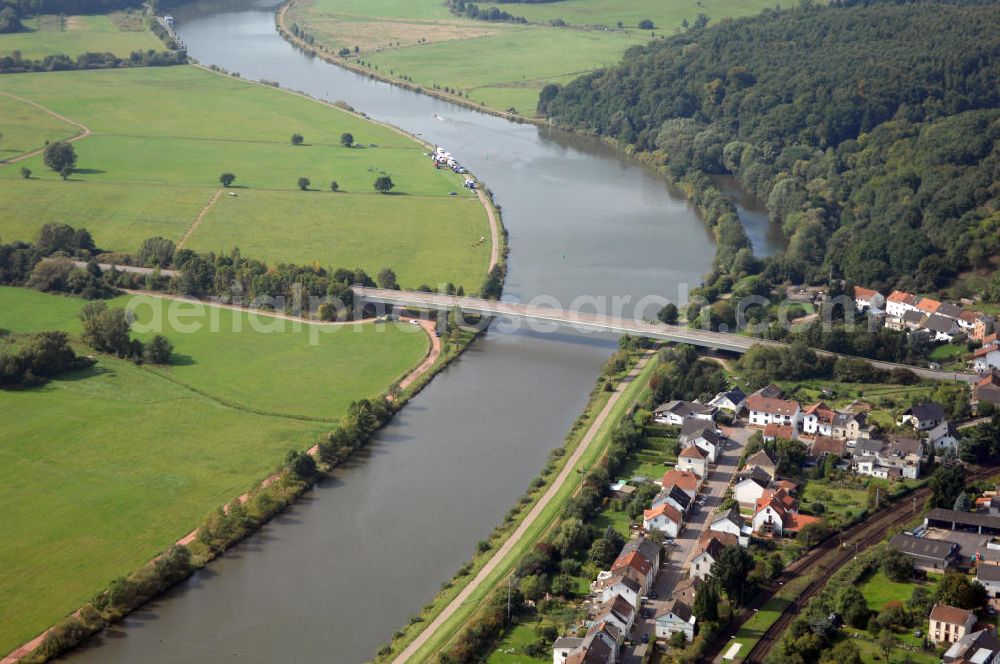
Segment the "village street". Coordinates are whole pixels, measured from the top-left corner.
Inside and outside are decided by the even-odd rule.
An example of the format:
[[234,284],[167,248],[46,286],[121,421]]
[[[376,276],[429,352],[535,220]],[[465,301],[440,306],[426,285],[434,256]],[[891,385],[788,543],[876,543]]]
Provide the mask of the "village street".
[[[630,636],[635,645],[625,647],[622,652],[622,661],[626,664],[639,664],[648,647],[655,641],[655,617],[659,609],[670,600],[671,593],[678,583],[685,578],[688,565],[699,539],[704,531],[708,529],[735,472],[744,446],[754,430],[742,427],[720,427],[730,441],[720,455],[715,466],[710,472],[699,496],[699,502],[687,517],[684,529],[676,541],[676,546],[664,548],[670,553],[662,561],[660,571],[653,585],[653,591],[658,599],[649,599],[642,605],[642,612],[637,619]],[[642,644],[642,634],[649,634],[649,644]]]

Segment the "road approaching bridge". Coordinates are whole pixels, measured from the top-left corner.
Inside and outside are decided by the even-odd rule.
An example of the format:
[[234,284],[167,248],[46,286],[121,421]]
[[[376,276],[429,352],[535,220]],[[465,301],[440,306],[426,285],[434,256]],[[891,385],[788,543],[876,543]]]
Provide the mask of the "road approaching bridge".
[[[361,303],[381,304],[441,311],[449,311],[456,308],[461,311],[483,315],[537,321],[607,332],[645,337],[669,342],[684,343],[704,348],[743,353],[758,344],[785,348],[787,344],[731,333],[719,332],[584,312],[570,311],[561,308],[497,301],[465,296],[456,296],[433,293],[383,289],[354,286],[352,290]],[[952,380],[969,383],[974,382],[977,377],[972,374],[940,371],[881,361],[867,360],[880,369],[909,369],[922,378],[937,380]],[[841,355],[817,349],[818,354],[836,357]]]

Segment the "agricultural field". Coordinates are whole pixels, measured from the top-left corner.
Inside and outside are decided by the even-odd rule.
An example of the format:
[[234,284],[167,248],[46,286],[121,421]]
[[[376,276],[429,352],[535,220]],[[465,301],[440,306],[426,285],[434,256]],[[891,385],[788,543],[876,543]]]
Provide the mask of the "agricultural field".
[[[525,117],[534,116],[539,92],[547,83],[565,83],[591,70],[618,63],[627,48],[681,30],[683,21],[693,22],[701,12],[715,20],[754,14],[774,4],[759,0],[682,0],[674,4],[647,0],[565,0],[559,3],[494,5],[501,9],[529,20],[527,25],[473,20],[452,15],[442,0],[299,0],[287,11],[289,28],[294,23],[332,51],[358,46],[359,54],[351,58],[376,65],[380,74],[392,77],[405,76],[421,86],[455,89],[469,100],[503,112],[512,108]],[[653,30],[638,30],[638,23],[646,18],[654,22]],[[569,25],[555,28],[549,22],[560,18]],[[493,5],[482,1],[483,10]]]
[[[418,363],[428,349],[426,335],[411,333],[410,326],[344,326],[309,345],[310,326],[285,324],[283,332],[260,333],[246,314],[218,310],[220,332],[163,330],[175,345],[175,361],[168,367],[152,368],[105,356],[89,369],[64,375],[40,388],[0,392],[0,412],[18,414],[0,420],[0,499],[5,505],[5,529],[12,534],[0,546],[0,651],[8,652],[73,610],[116,577],[135,569],[195,526],[202,517],[271,473],[288,449],[307,449],[345,412],[349,402],[379,393]],[[6,335],[58,328],[79,333],[77,313],[86,301],[22,289],[0,287],[0,328]],[[137,307],[138,321],[149,321],[150,306]],[[276,321],[260,318],[257,326],[274,325]],[[237,318],[243,331],[231,331]],[[121,297],[110,306],[126,306]]]
[[[485,210],[462,185],[462,175],[434,168],[422,145],[391,129],[302,97],[189,66],[7,75],[3,92],[35,102],[90,129],[94,133],[74,143],[78,168],[67,181],[45,168],[41,154],[0,168],[0,198],[11,203],[0,210],[0,238],[30,240],[44,222],[63,222],[89,229],[101,249],[134,252],[144,238],[159,235],[194,250],[225,250],[240,247],[244,255],[270,260],[363,268],[371,274],[392,266],[403,287],[451,282],[473,289],[483,280],[489,259],[489,230]],[[40,148],[47,138],[78,134],[79,130],[16,99],[0,95],[0,127],[11,117],[19,129],[8,147],[21,153]],[[218,196],[220,173],[235,173],[234,196]],[[396,183],[391,195],[375,194],[373,182],[385,173]],[[352,133],[356,147],[341,146],[342,133]],[[303,145],[291,145],[292,133],[304,136]],[[299,190],[298,179],[310,179],[308,191]],[[21,178],[22,166],[33,171],[30,180]],[[337,181],[340,191],[330,192],[330,181]]]
[[41,59],[48,55],[63,54],[73,57],[88,52],[111,53],[120,57],[126,57],[134,51],[165,50],[164,44],[146,28],[144,17],[139,13],[116,12],[106,15],[42,15],[23,19],[25,31],[0,35],[0,56],[10,55],[14,51],[20,51],[24,59]]

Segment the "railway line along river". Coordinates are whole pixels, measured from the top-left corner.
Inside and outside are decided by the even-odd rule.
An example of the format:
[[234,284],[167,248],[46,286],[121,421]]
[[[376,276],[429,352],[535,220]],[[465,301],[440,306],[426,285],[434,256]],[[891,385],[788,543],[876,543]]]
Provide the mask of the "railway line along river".
[[[579,414],[615,339],[566,331],[547,334],[506,330],[496,325],[404,408],[363,454],[258,533],[189,580],[68,656],[75,663],[144,662],[362,662],[373,658],[377,647],[433,596],[517,500]],[[299,52],[276,34],[272,8],[219,12],[183,6],[174,10],[178,31],[193,57],[254,79],[269,79],[324,100],[343,100],[357,109],[448,149],[493,191],[511,238],[505,296],[523,301],[544,294],[569,307],[580,296],[630,296],[634,301],[652,292],[676,299],[680,283],[696,285],[711,262],[715,247],[705,226],[668,183],[599,142],[549,128],[516,124],[360,76]]]

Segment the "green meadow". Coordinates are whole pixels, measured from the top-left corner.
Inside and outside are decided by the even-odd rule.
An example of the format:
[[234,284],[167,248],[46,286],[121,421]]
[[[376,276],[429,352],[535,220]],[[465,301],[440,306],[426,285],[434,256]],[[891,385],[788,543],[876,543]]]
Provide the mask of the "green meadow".
[[[234,196],[220,197],[184,245],[195,250],[241,249],[245,255],[275,260],[361,267],[370,272],[393,266],[403,286],[451,282],[475,289],[484,277],[490,252],[477,241],[490,233],[485,211],[462,186],[462,176],[434,168],[421,144],[391,129],[296,95],[188,66],[12,75],[4,76],[4,91],[36,102],[90,128],[95,133],[73,144],[78,155],[77,170],[66,183],[44,166],[41,154],[0,169],[0,197],[15,204],[0,210],[0,238],[29,240],[43,223],[58,221],[87,227],[103,250],[134,252],[144,238],[159,235],[180,242],[217,191],[221,172],[235,173]],[[22,153],[37,148],[60,127],[52,117],[36,111],[25,118],[24,104],[0,105],[0,127],[10,118],[18,118],[17,150]],[[383,173],[391,176],[396,186],[391,195],[375,195],[372,184]],[[340,144],[341,133],[352,133],[358,145],[347,149]],[[310,191],[298,190],[299,177],[311,180]],[[304,145],[291,145],[292,133],[304,136]],[[21,166],[33,170],[30,180],[20,178]],[[329,191],[331,180],[339,183],[339,193]]]
[[[754,14],[774,4],[761,0],[683,0],[667,3],[650,0],[565,0],[555,3],[526,4],[514,3],[495,5],[485,1],[478,4],[483,9],[493,6],[528,19],[529,25],[472,20],[451,15],[442,0],[299,0],[288,10],[289,23],[296,23],[332,50],[360,48],[357,58],[378,67],[378,73],[392,77],[406,76],[424,87],[454,88],[469,100],[497,110],[516,109],[522,116],[534,116],[539,91],[548,83],[565,83],[588,71],[619,62],[626,48],[681,31],[683,21],[693,22],[701,12],[715,20]],[[636,25],[645,18],[654,21],[654,30],[639,30]],[[555,28],[549,22],[560,18],[569,25]]]
[[80,132],[77,128],[54,117],[39,113],[37,108],[21,100],[0,94],[0,118],[3,118],[3,123],[0,127],[0,161],[34,150],[48,141],[67,139]]
[[[285,322],[283,331],[259,331],[255,328],[283,327],[271,318],[251,321],[247,314],[216,310],[221,332],[208,332],[208,317],[184,319],[204,323],[207,328],[187,334],[165,329],[175,346],[175,364],[154,369],[103,355],[93,368],[65,375],[40,388],[0,392],[0,469],[0,500],[5,506],[5,533],[0,549],[0,651],[9,652],[79,606],[116,577],[135,569],[195,526],[208,512],[238,495],[272,472],[288,448],[305,449],[333,425],[302,418],[338,419],[351,401],[379,393],[417,364],[426,352],[428,340],[404,326],[345,326],[319,336],[318,346],[309,344],[310,326]],[[0,329],[12,334],[51,329],[80,330],[77,314],[84,300],[7,287],[0,288]],[[139,322],[150,321],[150,305],[136,307]],[[118,298],[111,306],[125,306],[128,298]],[[237,319],[243,331],[232,331]]]
[[0,35],[0,56],[9,55],[14,51],[20,51],[24,59],[41,59],[48,55],[63,54],[73,57],[86,52],[112,53],[124,58],[134,51],[165,50],[163,43],[146,28],[143,17],[136,13],[116,12],[108,15],[44,15],[23,19],[25,29],[21,32]]

